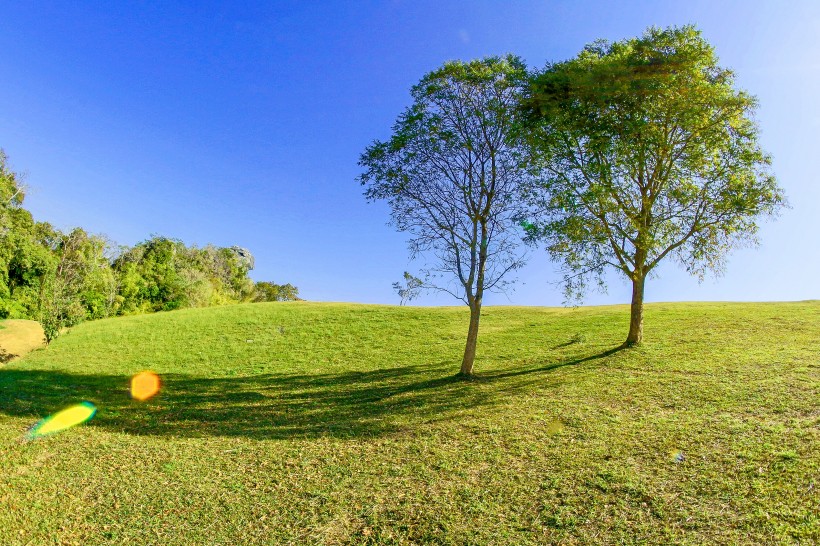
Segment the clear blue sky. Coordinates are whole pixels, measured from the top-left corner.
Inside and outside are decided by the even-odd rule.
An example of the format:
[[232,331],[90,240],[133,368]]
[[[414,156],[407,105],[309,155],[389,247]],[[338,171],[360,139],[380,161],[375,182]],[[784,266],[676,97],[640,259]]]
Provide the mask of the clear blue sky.
[[[425,73],[449,59],[469,59],[512,52],[534,66],[571,57],[595,38],[620,39],[640,34],[646,27],[695,23],[716,49],[723,65],[735,69],[739,86],[758,96],[763,146],[774,156],[774,170],[794,207],[778,221],[763,226],[761,248],[737,251],[731,256],[725,276],[699,284],[669,262],[647,286],[648,301],[707,300],[791,300],[820,298],[820,108],[820,1],[803,1],[489,2],[409,1],[375,2],[222,2],[6,2],[0,15],[0,141],[16,170],[25,172],[32,190],[25,204],[37,218],[67,229],[78,225],[129,246],[157,233],[190,243],[247,246],[256,257],[255,279],[295,283],[308,300],[397,303],[391,284],[410,268],[404,237],[387,226],[387,206],[366,203],[356,182],[358,156],[372,140],[387,138],[394,119],[409,104],[409,88]],[[513,294],[488,297],[488,304],[561,305],[555,271],[541,250],[519,274],[520,282]],[[629,287],[614,275],[607,295],[590,294],[587,304],[628,303]],[[440,295],[423,298],[421,304],[459,304],[451,296]]]

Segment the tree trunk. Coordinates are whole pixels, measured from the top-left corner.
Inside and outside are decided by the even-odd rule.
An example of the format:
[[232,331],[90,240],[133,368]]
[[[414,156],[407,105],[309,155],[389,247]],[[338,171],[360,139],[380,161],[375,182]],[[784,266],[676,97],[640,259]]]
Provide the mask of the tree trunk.
[[643,335],[643,303],[644,297],[645,275],[641,275],[633,279],[633,286],[631,306],[630,330],[627,338],[623,345],[625,347],[631,347],[641,343]]
[[473,367],[476,351],[481,305],[480,301],[470,304],[470,320],[467,339],[461,368],[460,375],[470,377],[473,373]]

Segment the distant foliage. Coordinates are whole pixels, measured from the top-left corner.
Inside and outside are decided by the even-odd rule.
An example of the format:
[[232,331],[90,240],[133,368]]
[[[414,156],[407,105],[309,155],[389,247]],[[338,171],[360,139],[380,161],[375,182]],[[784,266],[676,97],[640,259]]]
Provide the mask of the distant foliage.
[[255,263],[250,250],[237,246],[225,248],[208,245],[202,248],[187,246],[181,241],[156,235],[132,247],[116,247],[102,236],[89,234],[78,227],[65,234],[47,223],[35,222],[30,212],[22,208],[26,188],[19,175],[9,168],[5,154],[0,148],[0,318],[36,319],[42,324],[48,343],[58,336],[61,330],[83,321],[113,316],[245,302],[298,300],[298,289],[290,284],[281,285],[265,282],[254,283],[247,275]]
[[49,342],[58,335],[61,328],[71,326],[87,319],[103,318],[112,314],[116,298],[117,280],[104,253],[109,243],[101,237],[90,235],[80,228],[76,228],[71,233],[64,235],[55,232],[55,244],[52,250],[52,266],[41,279],[38,303],[38,318],[43,326],[46,338]]
[[10,170],[5,153],[0,149],[0,318],[22,318],[37,317],[42,283],[54,266],[56,261],[53,251],[56,231],[47,224],[36,223],[29,212],[21,207],[25,195],[24,186],[19,175]]
[[424,281],[408,272],[406,270],[403,276],[404,284],[397,282],[393,283],[393,289],[396,291],[400,298],[400,305],[404,305],[419,296],[424,287]]
[[249,264],[231,249],[214,247],[210,245],[203,248],[186,247],[182,241],[155,236],[150,239],[122,252],[112,263],[120,283],[116,305],[118,314],[127,314],[175,309],[189,307],[201,307],[250,301],[254,293],[253,282],[247,277]]
[[280,285],[270,282],[256,282],[253,302],[291,301],[302,301],[298,296],[298,288],[290,284]]

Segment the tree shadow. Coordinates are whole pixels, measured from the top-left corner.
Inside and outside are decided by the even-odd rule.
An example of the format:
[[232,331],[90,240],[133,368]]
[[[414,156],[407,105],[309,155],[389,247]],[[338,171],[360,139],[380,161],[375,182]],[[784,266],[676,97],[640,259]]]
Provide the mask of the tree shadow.
[[0,348],[0,364],[4,364],[18,357],[18,355],[9,353],[9,352],[2,348]]
[[493,373],[483,376],[489,379],[500,379],[532,374],[534,373],[545,372],[559,368],[568,366],[572,366],[608,357],[613,355],[626,348],[623,346],[618,346],[600,353],[581,358],[562,361],[549,364],[545,366],[531,368],[520,370],[516,370]]
[[[129,377],[112,375],[72,374],[59,371],[6,369],[0,372],[0,412],[13,416],[30,417],[34,422],[69,405],[85,399],[95,404],[99,410],[90,425],[128,434],[188,437],[224,436],[263,439],[312,438],[327,436],[344,438],[369,437],[412,431],[416,425],[453,418],[464,409],[497,404],[510,395],[510,390],[497,388],[496,382],[508,382],[519,376],[541,373],[606,357],[618,350],[614,349],[599,354],[536,367],[486,374],[479,377],[480,385],[462,381],[457,375],[441,375],[448,363],[400,367],[368,371],[327,374],[265,374],[243,377],[203,377],[179,374],[165,374],[160,394],[145,402],[137,402],[128,397]],[[545,382],[546,389],[560,384]]]

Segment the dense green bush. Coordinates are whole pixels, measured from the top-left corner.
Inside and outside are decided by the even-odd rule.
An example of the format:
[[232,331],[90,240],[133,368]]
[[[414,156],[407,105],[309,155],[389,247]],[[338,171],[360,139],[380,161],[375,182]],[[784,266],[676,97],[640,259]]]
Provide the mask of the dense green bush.
[[230,248],[219,248],[209,245],[203,248],[187,247],[181,241],[158,236],[154,237],[122,252],[114,261],[112,267],[120,282],[117,305],[119,314],[168,310],[186,307],[202,307],[248,301],[254,296],[253,283],[247,276],[249,268]]

